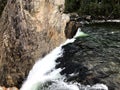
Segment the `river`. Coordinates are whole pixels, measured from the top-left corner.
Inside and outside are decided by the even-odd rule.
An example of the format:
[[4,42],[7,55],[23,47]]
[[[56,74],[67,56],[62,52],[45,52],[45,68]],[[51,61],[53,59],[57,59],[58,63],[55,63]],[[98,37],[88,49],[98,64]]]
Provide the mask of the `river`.
[[[98,74],[99,75],[104,76],[107,72],[111,71],[110,66],[106,67],[107,65],[106,64],[111,65],[111,63],[118,64],[118,65],[114,67],[118,68],[119,66],[120,54],[119,49],[120,51],[120,24],[118,23],[100,23],[98,24],[94,24],[86,25],[82,28],[80,32],[80,28],[74,37],[74,38],[66,40],[66,42],[62,44],[58,47],[56,48],[43,58],[39,60],[36,63],[33,67],[28,76],[27,79],[22,86],[20,90],[108,90],[108,87],[110,87],[110,89],[109,90],[112,90],[111,87],[120,88],[116,86],[110,86],[109,81],[111,78],[107,77],[107,80],[105,77],[100,79],[97,83]],[[87,72],[89,72],[90,70],[95,77],[96,74],[95,84],[94,81],[90,83],[86,79],[82,80],[81,77],[83,76],[88,77],[86,73]],[[119,77],[120,68],[118,69],[114,69],[111,73],[115,72],[114,71],[114,70],[118,73],[113,76],[111,75],[112,79],[113,78],[115,77],[119,79],[120,78],[116,76],[118,75]],[[111,59],[110,55],[114,55],[115,58]],[[117,58],[115,62],[113,61],[116,57]],[[108,58],[109,59],[108,61],[104,61]],[[68,80],[69,77],[72,80]],[[93,81],[93,78],[89,79]],[[113,52],[112,54],[112,50],[114,50]],[[115,81],[113,80],[113,84]],[[103,73],[102,75],[101,74],[101,72]],[[86,33],[86,35],[83,34]]]

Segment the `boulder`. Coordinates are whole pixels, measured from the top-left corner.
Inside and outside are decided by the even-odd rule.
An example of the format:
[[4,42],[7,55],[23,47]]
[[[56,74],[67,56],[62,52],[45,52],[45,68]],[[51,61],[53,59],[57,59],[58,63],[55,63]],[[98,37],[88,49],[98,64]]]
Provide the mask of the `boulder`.
[[67,23],[65,30],[65,34],[66,38],[70,38],[68,39],[72,38],[73,38],[73,37],[76,33],[78,29],[78,28],[82,27],[82,24],[79,22],[75,21],[71,21]]

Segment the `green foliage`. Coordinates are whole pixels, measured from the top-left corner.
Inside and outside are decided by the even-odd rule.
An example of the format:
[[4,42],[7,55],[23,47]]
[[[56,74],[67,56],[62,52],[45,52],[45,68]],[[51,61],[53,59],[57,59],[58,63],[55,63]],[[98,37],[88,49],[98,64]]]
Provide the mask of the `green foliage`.
[[78,8],[79,10],[80,5],[79,7],[80,3],[80,0],[65,0],[65,7],[66,5],[65,10],[67,12],[72,12],[77,11]]
[[0,0],[0,17],[2,13],[5,6],[7,2],[7,0]]
[[118,18],[120,17],[120,5],[115,5],[114,12],[114,16]]
[[76,12],[80,15],[90,15],[95,17],[96,15],[96,17],[99,16],[112,17],[116,18],[120,18],[120,0],[65,0],[65,7],[66,5],[65,11],[70,12]]

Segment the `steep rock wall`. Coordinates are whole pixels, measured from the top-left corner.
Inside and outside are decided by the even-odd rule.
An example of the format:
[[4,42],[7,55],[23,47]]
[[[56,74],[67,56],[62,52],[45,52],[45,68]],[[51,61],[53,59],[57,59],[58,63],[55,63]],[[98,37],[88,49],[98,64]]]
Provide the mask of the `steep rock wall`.
[[2,16],[0,20],[0,69],[0,79],[0,85],[11,86],[15,86],[20,87],[21,84],[27,75],[34,63],[38,58],[42,57],[48,53],[51,50],[57,46],[62,42],[65,40],[65,36],[64,32],[66,25],[66,24],[69,20],[69,16],[63,13],[64,5],[64,0],[9,0],[3,12]]

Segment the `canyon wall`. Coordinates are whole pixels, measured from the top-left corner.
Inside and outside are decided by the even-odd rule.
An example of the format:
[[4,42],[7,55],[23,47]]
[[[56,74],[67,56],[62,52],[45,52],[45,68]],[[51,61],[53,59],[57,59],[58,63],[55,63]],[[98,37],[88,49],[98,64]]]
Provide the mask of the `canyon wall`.
[[54,48],[56,47],[65,40],[65,36],[64,32],[66,25],[67,22],[69,22],[69,16],[63,13],[64,9],[64,5],[65,1],[63,0],[8,0],[7,4],[2,14],[0,21],[0,70],[0,85],[4,85],[7,87],[11,86],[15,86],[20,87],[23,82],[28,74],[33,65],[38,59],[43,57]]

